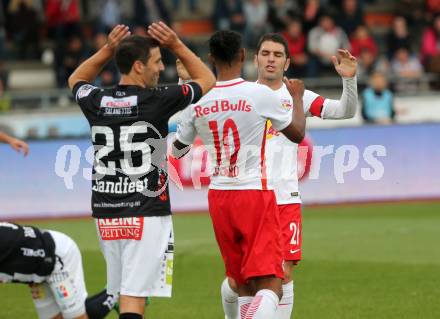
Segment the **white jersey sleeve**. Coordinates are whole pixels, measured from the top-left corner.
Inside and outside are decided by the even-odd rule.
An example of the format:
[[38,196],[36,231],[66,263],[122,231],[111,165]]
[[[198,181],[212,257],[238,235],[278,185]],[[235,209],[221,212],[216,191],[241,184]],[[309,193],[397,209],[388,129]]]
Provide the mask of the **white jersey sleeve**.
[[343,91],[340,100],[333,100],[329,99],[325,101],[322,111],[321,117],[324,119],[346,119],[354,117],[357,109],[358,98],[357,87],[357,82],[356,77],[352,78],[343,78]]
[[314,92],[309,90],[305,90],[303,98],[305,115],[310,117],[313,116],[320,117],[323,119],[345,119],[352,118],[356,113],[358,101],[357,86],[356,78],[343,78],[343,91],[340,100],[330,99],[326,99]]
[[303,98],[303,102],[304,112],[307,117],[315,116],[317,117],[321,117],[323,107],[325,100],[323,97],[318,94],[314,92],[309,90],[305,90],[304,93]]
[[255,104],[256,111],[260,116],[269,120],[270,120],[273,126],[277,131],[281,131],[287,127],[292,121],[292,112],[287,108],[283,107],[282,103],[278,97],[271,89],[266,86],[258,84],[262,89],[255,92],[259,95],[255,97],[260,102]]
[[183,143],[190,146],[193,142],[197,133],[195,125],[195,119],[193,115],[192,108],[192,104],[184,109],[181,113],[179,122],[177,128],[176,139]]

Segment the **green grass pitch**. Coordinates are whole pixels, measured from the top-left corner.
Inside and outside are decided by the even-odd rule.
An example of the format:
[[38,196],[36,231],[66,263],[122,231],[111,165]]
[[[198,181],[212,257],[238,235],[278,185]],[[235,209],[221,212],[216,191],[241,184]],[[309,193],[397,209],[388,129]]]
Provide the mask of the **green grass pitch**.
[[[343,319],[364,318],[387,319],[440,318],[440,203],[400,203],[325,207],[304,209],[304,231],[303,260],[295,272],[295,301],[294,318],[309,319]],[[172,318],[223,319],[219,291],[220,284],[223,278],[223,265],[216,245],[208,215],[174,215],[176,245],[173,299],[154,298],[146,311],[146,318],[158,319]],[[42,227],[62,231],[74,238],[82,250],[86,281],[89,293],[97,292],[105,286],[105,266],[98,244],[92,219],[40,221],[32,224]],[[0,318],[36,318],[30,295],[25,285],[5,284],[0,287]],[[114,313],[109,318],[118,318]]]

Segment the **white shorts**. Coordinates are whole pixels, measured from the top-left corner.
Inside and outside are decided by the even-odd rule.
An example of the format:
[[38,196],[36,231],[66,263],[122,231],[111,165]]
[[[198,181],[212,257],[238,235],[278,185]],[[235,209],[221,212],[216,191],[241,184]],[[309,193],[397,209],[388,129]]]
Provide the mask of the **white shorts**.
[[172,219],[171,215],[167,216],[149,217],[111,218],[96,219],[98,236],[107,267],[107,294],[141,297],[171,297],[172,289],[174,242]]
[[70,319],[86,314],[85,303],[87,296],[84,279],[81,255],[78,247],[74,241],[69,237],[62,233],[54,231],[48,231],[53,237],[55,244],[55,253],[57,258],[54,270],[44,283],[30,285],[33,301],[40,319],[47,319],[52,318],[57,314],[61,313],[64,319]]

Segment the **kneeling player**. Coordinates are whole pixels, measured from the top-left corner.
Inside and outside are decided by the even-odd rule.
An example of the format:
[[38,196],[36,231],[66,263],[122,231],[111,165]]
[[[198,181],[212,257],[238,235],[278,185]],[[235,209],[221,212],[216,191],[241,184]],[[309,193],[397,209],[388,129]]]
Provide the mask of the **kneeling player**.
[[71,238],[60,232],[49,230],[41,230],[35,227],[18,225],[6,222],[0,222],[0,282],[6,283],[10,282],[25,283],[29,284],[36,309],[40,319],[74,319],[97,319],[104,318],[113,308],[118,298],[107,294],[105,290],[87,299],[81,256],[78,246]]

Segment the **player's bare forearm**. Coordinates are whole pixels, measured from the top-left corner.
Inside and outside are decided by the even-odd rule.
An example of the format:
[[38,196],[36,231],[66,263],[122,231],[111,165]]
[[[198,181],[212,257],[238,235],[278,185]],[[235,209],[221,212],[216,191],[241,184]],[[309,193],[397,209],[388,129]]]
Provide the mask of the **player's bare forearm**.
[[2,132],[0,132],[0,142],[8,144],[12,137]]
[[305,136],[305,114],[304,116],[302,97],[294,98],[295,107],[292,113],[292,121],[290,125],[281,131],[288,139],[295,143],[301,143]]
[[177,139],[175,139],[173,143],[172,150],[172,156],[177,159],[178,159],[186,155],[190,150],[191,146],[183,143],[181,142]]
[[299,143],[304,139],[305,135],[306,119],[304,112],[303,101],[303,97],[302,95],[298,95],[293,97],[294,102],[294,106],[295,106],[292,113],[292,122],[294,126],[297,130],[298,140],[300,140],[295,143]]
[[201,86],[203,94],[206,94],[215,84],[215,79],[214,75],[208,67],[180,40],[174,31],[162,22],[151,24],[148,28],[148,34],[161,43],[161,46],[168,48],[176,55],[186,69],[191,79]]
[[15,150],[18,152],[22,152],[25,156],[29,153],[29,147],[27,143],[23,141],[8,135],[6,133],[0,132],[0,142],[2,142],[8,144]]
[[108,37],[107,43],[97,52],[77,67],[77,68],[68,79],[68,84],[70,89],[73,89],[74,85],[80,81],[93,82],[99,74],[102,69],[113,57],[116,49],[119,43],[126,37],[131,34],[128,27],[124,25],[117,25],[110,33]]

